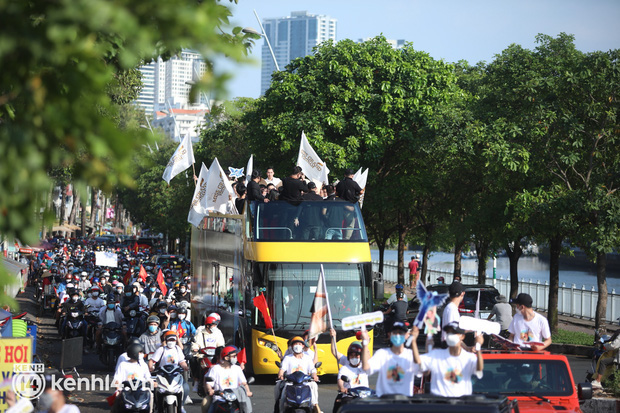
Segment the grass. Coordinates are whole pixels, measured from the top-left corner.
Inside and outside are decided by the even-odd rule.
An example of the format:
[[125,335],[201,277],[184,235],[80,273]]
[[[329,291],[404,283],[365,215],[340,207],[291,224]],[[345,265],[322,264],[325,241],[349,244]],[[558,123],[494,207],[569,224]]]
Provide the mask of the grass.
[[562,329],[558,329],[558,332],[552,335],[552,339],[553,343],[579,345],[592,346],[594,342],[594,335],[586,333],[579,332],[575,332]]

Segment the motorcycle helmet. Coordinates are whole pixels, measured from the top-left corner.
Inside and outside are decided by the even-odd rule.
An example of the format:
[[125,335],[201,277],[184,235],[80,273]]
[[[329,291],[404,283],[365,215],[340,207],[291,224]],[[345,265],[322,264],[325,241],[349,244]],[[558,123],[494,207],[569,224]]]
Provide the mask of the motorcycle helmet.
[[110,293],[106,298],[108,304],[117,302],[116,301],[116,295],[114,293]]
[[222,349],[220,356],[222,360],[224,358],[238,353],[238,349],[234,346],[227,346]]
[[139,341],[136,343],[130,343],[128,347],[127,348],[127,355],[130,359],[135,360],[139,360],[140,356],[141,355],[139,354],[144,352],[144,347]]
[[352,354],[361,355],[362,353],[362,348],[363,350],[361,343],[358,341],[353,341],[349,346],[347,352],[347,356],[351,355]]
[[101,290],[98,286],[94,285],[96,286],[92,286],[90,290],[91,294],[96,292],[97,293],[99,294],[101,291]]
[[149,316],[147,319],[147,324],[156,323],[159,325],[160,321],[159,317],[155,316]]
[[187,308],[183,306],[179,306],[181,307],[178,307],[177,313],[180,314],[185,314],[185,316],[188,312]]
[[213,317],[215,320],[214,324],[218,326],[221,320],[221,316],[218,313],[214,312],[208,315],[208,317]]
[[302,343],[305,347],[306,343],[305,340],[301,337],[299,336],[295,336],[297,337],[293,337],[290,341],[290,344],[291,346],[296,343]]
[[168,330],[163,333],[163,341],[172,341],[174,338],[175,342],[178,338],[176,331],[170,330]]
[[215,325],[216,325],[216,319],[213,317],[210,316],[206,318],[205,323],[206,326]]
[[397,284],[395,287],[395,288],[398,292],[398,290],[403,290],[404,288],[402,284]]
[[94,284],[98,284],[100,280],[98,279],[100,278],[94,277],[93,277],[91,281]]
[[85,271],[82,271],[81,274],[80,274],[83,279],[85,279],[88,275],[89,274]]

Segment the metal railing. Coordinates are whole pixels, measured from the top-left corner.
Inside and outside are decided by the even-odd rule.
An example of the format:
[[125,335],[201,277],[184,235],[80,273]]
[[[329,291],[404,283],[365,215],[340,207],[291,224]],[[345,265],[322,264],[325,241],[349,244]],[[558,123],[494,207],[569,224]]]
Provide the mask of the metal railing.
[[[558,293],[558,308],[559,314],[577,318],[593,320],[595,315],[598,293],[593,285],[586,288],[585,284],[578,288],[575,284],[568,286],[561,282]],[[530,294],[533,300],[533,307],[538,310],[547,312],[548,308],[548,300],[549,288],[548,281],[535,280],[520,278],[519,283],[519,292]],[[606,318],[607,322],[615,322],[620,316],[620,295],[613,289],[608,294]],[[508,297],[510,292],[510,279],[500,276],[495,280],[487,275],[487,284],[495,286],[500,293]],[[383,280],[387,282],[396,283],[398,271],[397,263],[390,261],[384,262]],[[451,283],[453,275],[452,271],[448,271],[429,268],[427,274],[434,284],[437,277],[443,276],[446,283]],[[462,272],[462,284],[478,284],[477,274]],[[409,286],[409,271],[405,266],[405,283]],[[379,261],[373,261],[373,270],[378,272]]]

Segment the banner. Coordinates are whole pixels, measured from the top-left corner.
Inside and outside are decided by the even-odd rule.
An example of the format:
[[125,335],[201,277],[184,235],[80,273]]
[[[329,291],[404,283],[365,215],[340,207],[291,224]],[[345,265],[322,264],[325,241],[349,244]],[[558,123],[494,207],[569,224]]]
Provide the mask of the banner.
[[253,153],[250,157],[246,167],[246,187],[248,184],[251,180],[251,178],[253,170]]
[[40,364],[32,364],[32,355],[33,353],[31,336],[23,338],[4,338],[0,340],[0,372],[2,379],[0,386],[0,411],[4,412],[8,409],[7,400],[7,392],[12,391],[16,393],[16,398],[23,397],[38,397],[44,390],[44,379],[42,374],[44,371],[44,365]]
[[206,207],[206,198],[205,198],[207,187],[208,170],[203,162],[201,168],[201,169],[190,207],[188,218],[188,222],[197,227],[199,226],[205,216],[207,216]]
[[346,331],[364,327],[364,329],[366,325],[373,325],[384,322],[384,314],[380,311],[369,313],[364,313],[364,314],[346,317],[342,319],[342,329]]
[[311,311],[312,314],[310,323],[308,339],[311,340],[327,330],[327,316],[329,313],[330,319],[330,325],[332,324],[328,298],[326,288],[325,278],[323,268],[322,264],[313,304]]
[[187,135],[180,143],[166,167],[161,178],[169,184],[170,180],[178,174],[191,166],[195,161],[190,137]]
[[117,266],[118,258],[116,253],[108,252],[95,252],[95,256],[96,260],[95,265],[98,266],[111,267],[116,268]]
[[302,131],[300,148],[297,163],[297,165],[301,167],[303,172],[307,178],[314,182],[317,186],[319,188],[328,183],[328,178],[329,170],[326,165],[318,156],[309,143],[303,131]]
[[225,214],[227,210],[227,205],[229,200],[229,196],[236,197],[236,196],[230,182],[221,167],[216,157],[209,169],[207,177],[206,194],[204,203],[206,211],[213,211]]

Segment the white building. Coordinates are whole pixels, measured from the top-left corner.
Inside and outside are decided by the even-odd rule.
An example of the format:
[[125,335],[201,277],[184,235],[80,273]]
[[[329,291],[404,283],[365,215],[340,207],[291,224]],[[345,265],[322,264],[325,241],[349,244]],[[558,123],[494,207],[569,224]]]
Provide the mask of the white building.
[[208,108],[208,103],[204,94],[199,94],[198,101],[194,102],[189,102],[189,93],[193,83],[202,77],[206,70],[206,65],[199,53],[188,49],[183,49],[180,55],[174,56],[165,62],[160,57],[152,63],[140,67],[143,77],[144,87],[137,101],[140,106],[144,108],[146,113],[150,114],[154,112],[174,108],[203,109]]
[[160,129],[171,139],[176,142],[180,142],[184,138],[189,135],[193,142],[198,142],[201,130],[205,128],[207,121],[205,117],[209,110],[205,109],[186,109],[173,107],[163,111],[155,111],[152,126]]
[[[293,59],[311,54],[314,47],[325,40],[336,40],[336,20],[324,15],[312,15],[305,11],[297,11],[286,17],[266,19],[262,22],[264,29],[274,51],[276,59],[281,70]],[[271,81],[271,75],[276,69],[266,40],[262,47],[261,91],[262,95],[269,88]]]

